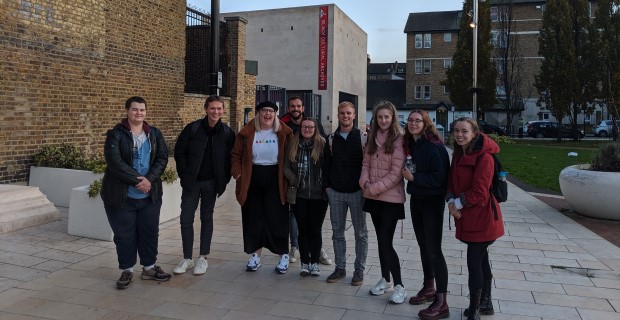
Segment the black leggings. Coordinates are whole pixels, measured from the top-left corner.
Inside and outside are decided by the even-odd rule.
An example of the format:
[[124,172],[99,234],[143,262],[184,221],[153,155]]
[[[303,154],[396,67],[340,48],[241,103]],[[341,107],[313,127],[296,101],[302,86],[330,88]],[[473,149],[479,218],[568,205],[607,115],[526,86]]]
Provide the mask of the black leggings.
[[298,242],[300,253],[300,258],[301,262],[306,264],[313,263],[319,263],[320,253],[322,246],[322,226],[326,215],[327,205],[327,201],[322,199],[312,199],[296,198],[296,204],[291,206],[297,219],[298,233]]
[[443,293],[447,292],[448,276],[448,272],[446,262],[441,248],[445,203],[444,195],[438,195],[418,196],[412,195],[410,202],[410,207],[412,223],[420,251],[424,279],[430,279],[435,278],[437,288],[437,292]]
[[483,288],[483,282],[491,280],[492,278],[491,268],[488,256],[488,248],[494,241],[488,242],[466,242],[467,246],[467,261],[469,277],[468,285],[470,291],[475,291]]
[[403,285],[401,277],[400,262],[399,258],[393,246],[393,239],[398,220],[396,217],[384,214],[371,212],[371,216],[375,229],[377,237],[379,257],[382,277],[388,281],[390,281],[390,275],[391,273],[394,285]]

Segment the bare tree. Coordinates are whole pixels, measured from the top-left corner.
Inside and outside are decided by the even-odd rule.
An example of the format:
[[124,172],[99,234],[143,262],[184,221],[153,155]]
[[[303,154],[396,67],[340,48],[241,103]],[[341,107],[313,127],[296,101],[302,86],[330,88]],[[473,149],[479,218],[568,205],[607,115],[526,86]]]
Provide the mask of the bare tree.
[[520,48],[519,41],[519,37],[516,33],[516,24],[513,18],[514,0],[503,0],[497,2],[498,16],[498,29],[494,37],[494,43],[495,47],[494,56],[496,62],[498,73],[498,84],[502,91],[498,98],[499,102],[503,105],[506,113],[506,127],[509,133],[514,116],[524,110],[523,97],[523,85],[524,81],[523,66],[524,60]]

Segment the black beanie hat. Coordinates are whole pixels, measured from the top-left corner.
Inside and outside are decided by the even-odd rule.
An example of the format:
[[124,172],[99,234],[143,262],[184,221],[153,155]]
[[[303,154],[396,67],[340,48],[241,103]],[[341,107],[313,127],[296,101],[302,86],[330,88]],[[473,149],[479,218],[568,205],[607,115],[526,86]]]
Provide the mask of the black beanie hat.
[[255,107],[255,112],[258,112],[260,109],[265,108],[272,108],[276,113],[278,110],[278,106],[274,103],[270,101],[264,101],[260,103]]

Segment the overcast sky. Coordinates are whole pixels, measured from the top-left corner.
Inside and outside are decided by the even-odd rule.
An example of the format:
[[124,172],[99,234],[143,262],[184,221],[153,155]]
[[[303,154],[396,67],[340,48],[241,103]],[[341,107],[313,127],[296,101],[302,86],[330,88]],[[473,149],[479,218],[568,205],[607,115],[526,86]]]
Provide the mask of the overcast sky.
[[[339,0],[325,1],[303,0],[220,0],[220,13],[293,7],[326,4],[335,4],[368,34],[368,52],[373,63],[395,62],[405,62],[406,54],[406,37],[404,29],[409,13],[454,10],[462,9],[463,0]],[[210,13],[211,0],[186,0],[190,3]]]

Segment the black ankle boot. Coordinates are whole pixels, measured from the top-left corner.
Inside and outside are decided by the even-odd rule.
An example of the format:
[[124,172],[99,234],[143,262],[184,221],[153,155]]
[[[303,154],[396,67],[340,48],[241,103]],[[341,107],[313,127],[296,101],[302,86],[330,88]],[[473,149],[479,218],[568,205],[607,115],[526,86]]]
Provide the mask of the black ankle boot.
[[[480,302],[479,311],[481,315],[494,315],[494,310],[492,302],[491,293],[492,283],[492,279],[484,281],[481,295]],[[468,316],[469,312],[469,308],[464,310],[464,316]]]
[[481,289],[477,289],[475,290],[470,290],[470,304],[468,309],[468,313],[467,320],[480,320],[480,307]]

